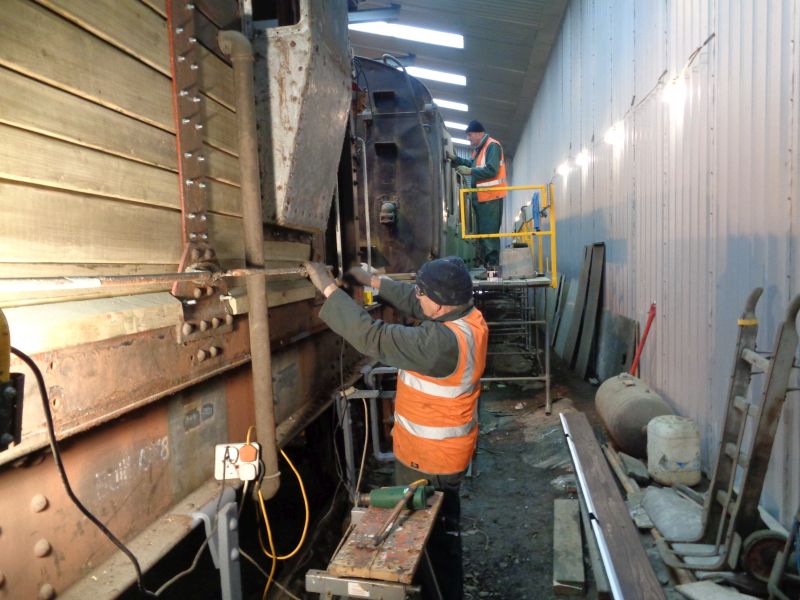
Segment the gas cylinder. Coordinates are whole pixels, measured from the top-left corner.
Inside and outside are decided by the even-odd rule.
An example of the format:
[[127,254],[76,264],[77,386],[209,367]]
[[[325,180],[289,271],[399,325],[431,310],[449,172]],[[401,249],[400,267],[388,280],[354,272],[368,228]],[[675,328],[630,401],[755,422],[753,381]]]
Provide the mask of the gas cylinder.
[[631,455],[640,458],[646,458],[647,442],[646,429],[650,420],[661,415],[670,415],[674,412],[665,401],[642,381],[636,377],[627,373],[622,373],[605,381],[598,389],[595,400],[597,410],[605,427],[618,448]]

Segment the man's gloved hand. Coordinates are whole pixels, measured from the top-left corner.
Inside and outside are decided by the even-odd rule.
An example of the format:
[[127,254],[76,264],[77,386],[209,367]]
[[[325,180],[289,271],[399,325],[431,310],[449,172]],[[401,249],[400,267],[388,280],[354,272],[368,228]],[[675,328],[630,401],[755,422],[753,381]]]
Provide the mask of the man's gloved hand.
[[472,171],[472,167],[464,166],[460,166],[456,167],[456,172],[463,176],[466,176],[471,175]]
[[445,154],[446,160],[450,161],[451,162],[455,160],[456,156],[453,152],[449,150],[445,150]]
[[320,292],[324,292],[327,287],[335,282],[328,270],[326,265],[319,263],[306,261],[303,265],[307,272],[308,277],[313,284]]
[[347,271],[346,275],[348,276],[361,286],[370,286],[372,277],[371,274],[364,269],[360,267],[353,267]]

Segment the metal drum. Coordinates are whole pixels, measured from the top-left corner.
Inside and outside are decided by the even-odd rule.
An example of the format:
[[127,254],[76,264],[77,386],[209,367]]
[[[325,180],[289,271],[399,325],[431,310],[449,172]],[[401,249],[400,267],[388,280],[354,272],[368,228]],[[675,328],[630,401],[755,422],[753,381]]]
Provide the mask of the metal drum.
[[645,458],[647,446],[647,426],[650,420],[657,416],[674,414],[670,406],[641,380],[627,373],[607,379],[599,388],[595,398],[596,408],[609,434],[619,449],[635,457]]

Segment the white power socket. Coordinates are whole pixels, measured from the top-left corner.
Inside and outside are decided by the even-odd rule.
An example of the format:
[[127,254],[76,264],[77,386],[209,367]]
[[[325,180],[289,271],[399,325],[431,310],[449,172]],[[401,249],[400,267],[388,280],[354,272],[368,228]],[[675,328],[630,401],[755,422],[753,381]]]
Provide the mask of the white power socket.
[[261,448],[260,444],[256,442],[248,443],[237,443],[217,444],[215,450],[215,462],[214,472],[216,480],[234,480],[251,481],[257,478],[259,471]]

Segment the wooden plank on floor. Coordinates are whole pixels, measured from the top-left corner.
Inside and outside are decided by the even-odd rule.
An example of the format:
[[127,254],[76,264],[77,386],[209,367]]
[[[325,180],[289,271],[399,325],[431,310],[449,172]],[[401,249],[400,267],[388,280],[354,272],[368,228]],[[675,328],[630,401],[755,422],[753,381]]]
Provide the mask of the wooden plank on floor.
[[29,355],[111,338],[181,324],[183,317],[181,302],[167,292],[120,297],[74,301],[23,307],[4,309],[14,344]]
[[182,251],[181,230],[181,216],[179,210],[138,205],[114,200],[28,185],[0,182],[0,211],[4,217],[3,234],[0,238],[0,261],[15,263],[101,263],[178,264]]
[[592,254],[590,250],[590,246],[586,246],[584,250],[584,258],[581,271],[578,282],[577,294],[575,300],[575,305],[572,319],[568,330],[562,357],[570,368],[574,365],[576,354],[578,341],[583,321],[583,316],[588,288]]
[[588,512],[585,505],[585,501],[582,493],[579,493],[579,498],[583,530],[586,534],[587,547],[590,559],[590,563],[595,585],[596,597],[600,600],[607,600],[611,599],[610,588],[603,564],[601,560],[597,542],[593,533],[591,523]]
[[598,314],[602,297],[602,285],[604,273],[604,261],[605,247],[604,243],[592,244],[592,251],[591,268],[589,278],[589,285],[584,313],[584,322],[581,331],[579,346],[576,362],[576,370],[580,377],[585,379],[589,370],[592,351],[594,346]]
[[442,492],[435,492],[427,509],[412,511],[404,510],[400,518],[401,527],[395,527],[385,541],[377,547],[373,547],[368,539],[382,528],[392,510],[370,507],[347,538],[328,566],[328,572],[333,575],[343,577],[356,577],[406,583],[411,583],[443,498]]
[[0,138],[4,141],[0,146],[0,177],[8,180],[33,184],[137,202],[145,204],[175,208],[179,206],[179,193],[176,173],[111,155],[19,129],[0,124]]
[[583,548],[579,516],[580,509],[578,500],[570,499],[554,499],[553,537],[553,590],[556,595],[565,595],[569,596],[584,595],[585,579],[583,559]]
[[622,598],[646,598],[650,600],[665,599],[664,592],[658,581],[612,474],[585,414],[574,412],[560,415],[571,446],[571,451],[583,493],[587,495],[587,505],[592,507],[591,517],[602,535],[602,541],[598,540],[599,548],[608,547],[608,553],[603,561],[613,590],[617,581]]
[[0,55],[0,64],[9,68],[165,129],[173,127],[172,104],[169,78],[138,60],[118,50],[74,24],[44,8],[25,0],[5,0],[0,15],[0,37],[3,41],[3,51]]

